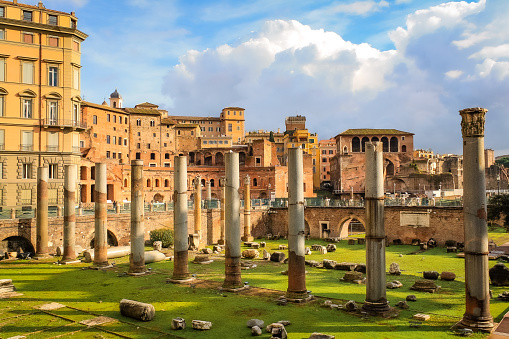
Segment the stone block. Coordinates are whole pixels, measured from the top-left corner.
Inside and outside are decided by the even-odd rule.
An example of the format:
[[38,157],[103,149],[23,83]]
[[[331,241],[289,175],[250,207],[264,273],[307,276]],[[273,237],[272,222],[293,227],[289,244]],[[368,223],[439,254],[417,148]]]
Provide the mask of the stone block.
[[334,268],[337,270],[352,271],[354,271],[357,266],[357,264],[356,263],[346,262],[340,262],[342,263],[337,263]]
[[266,242],[260,242],[260,247],[265,248],[266,246]]
[[430,319],[430,316],[426,314],[415,314],[413,317],[413,319],[420,321],[426,321]]
[[439,273],[436,271],[424,271],[423,274],[423,278],[426,279],[433,280],[437,280],[439,276]]
[[171,326],[173,330],[182,330],[186,328],[186,324],[185,319],[178,317],[173,319],[172,318]]
[[258,249],[260,248],[260,244],[255,242],[251,244],[251,247],[254,249]]
[[350,272],[346,272],[344,276],[341,280],[347,282],[361,283],[362,282],[364,278],[362,273],[361,272],[349,271]]
[[330,269],[334,269],[337,263],[336,261],[328,259],[323,259],[322,264],[324,268]]
[[263,253],[263,260],[270,260],[271,256],[268,251],[267,252],[264,248]]
[[409,307],[408,303],[406,302],[408,301],[399,301],[395,306],[402,309],[408,309]]
[[424,279],[425,280],[420,280],[416,281],[412,287],[409,289],[424,292],[428,292],[433,293],[440,289],[440,286],[437,286],[432,280],[428,280]]
[[455,273],[451,272],[443,271],[440,276],[441,280],[450,281],[454,281],[456,277]]
[[200,330],[210,330],[212,326],[212,323],[208,321],[196,320],[192,320],[192,325],[193,329]]
[[321,246],[319,249],[319,253],[323,255],[323,254],[327,254],[327,250],[325,246]]
[[153,305],[136,301],[125,299],[120,300],[120,313],[124,316],[135,319],[143,321],[150,321],[154,319],[155,315],[155,309]]
[[259,326],[257,327],[262,328],[264,325],[264,321],[259,319],[251,319],[247,321],[247,327],[252,328],[254,326]]
[[357,238],[357,244],[360,245],[365,245],[366,243],[366,239],[364,238]]
[[271,254],[270,259],[271,261],[276,262],[282,262],[285,258],[285,253],[281,252],[275,252]]
[[313,332],[308,339],[335,339],[335,337],[334,335],[330,335],[317,332]]
[[259,258],[260,254],[258,250],[254,249],[247,249],[242,252],[242,257],[249,259],[254,259]]
[[312,253],[310,247],[305,247],[305,255],[311,255]]
[[401,271],[399,265],[399,264],[392,262],[389,269],[389,274],[392,275],[401,275]]
[[345,304],[344,309],[349,312],[354,312],[358,310],[359,308],[355,301],[354,300],[350,300]]
[[162,249],[162,241],[154,241],[152,245],[154,250],[161,251]]
[[356,239],[351,238],[349,239],[348,240],[348,245],[355,245],[356,241]]
[[262,335],[262,331],[260,327],[258,326],[254,326],[252,327],[251,328],[251,335],[254,336],[258,336]]
[[385,286],[389,289],[394,289],[402,287],[404,285],[399,281],[395,280],[391,282],[386,283],[388,284]]
[[278,249],[281,250],[287,250],[287,245],[279,245]]
[[366,269],[367,271],[366,264],[357,264],[357,265],[354,270],[355,271],[360,272],[364,274],[366,274]]
[[327,252],[335,252],[336,250],[337,249],[335,244],[329,244],[326,246]]
[[497,263],[495,266],[490,269],[489,270],[489,275],[491,282],[492,285],[497,286],[505,286],[509,285],[509,268],[508,268],[502,263]]
[[212,254],[213,252],[213,250],[209,248],[203,248],[202,251],[202,253],[207,254]]
[[417,297],[414,295],[409,295],[406,297],[406,301],[410,301],[414,302],[417,301]]

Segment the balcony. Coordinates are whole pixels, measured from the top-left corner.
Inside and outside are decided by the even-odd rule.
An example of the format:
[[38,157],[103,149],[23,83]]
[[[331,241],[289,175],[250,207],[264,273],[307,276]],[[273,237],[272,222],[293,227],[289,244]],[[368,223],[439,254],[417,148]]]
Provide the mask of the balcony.
[[4,143],[0,143],[0,150],[5,150],[5,144]]
[[47,152],[58,152],[59,150],[59,146],[57,145],[48,145],[46,149]]
[[33,151],[33,144],[21,144],[20,147],[20,151]]
[[65,119],[43,119],[43,125],[45,128],[50,127],[59,127],[63,129],[64,128],[72,128],[76,130],[85,130],[87,126],[85,122],[78,121]]

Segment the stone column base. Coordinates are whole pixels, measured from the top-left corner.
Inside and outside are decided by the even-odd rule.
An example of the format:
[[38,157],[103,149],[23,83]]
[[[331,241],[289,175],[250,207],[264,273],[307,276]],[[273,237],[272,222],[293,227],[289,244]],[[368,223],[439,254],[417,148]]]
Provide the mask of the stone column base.
[[247,241],[247,242],[255,240],[254,239],[254,237],[250,236],[245,236],[241,237],[241,240],[245,242]]
[[479,317],[479,318],[475,320],[464,317],[464,318],[457,323],[451,327],[451,330],[463,329],[467,328],[475,332],[488,333],[492,333],[495,327],[495,324],[492,317],[488,318],[483,318]]
[[64,260],[58,261],[58,264],[62,265],[75,264],[81,263],[81,260],[76,259],[74,260]]
[[364,305],[362,307],[362,311],[363,311],[369,314],[384,316],[384,314],[388,313],[390,310],[389,302],[388,301],[382,302],[375,302],[365,301]]
[[217,243],[219,244],[217,245],[224,245],[225,244],[225,240],[223,239],[219,239]]
[[193,277],[189,278],[183,279],[178,279],[168,278],[166,281],[166,283],[180,284],[189,283],[195,281],[195,278]]

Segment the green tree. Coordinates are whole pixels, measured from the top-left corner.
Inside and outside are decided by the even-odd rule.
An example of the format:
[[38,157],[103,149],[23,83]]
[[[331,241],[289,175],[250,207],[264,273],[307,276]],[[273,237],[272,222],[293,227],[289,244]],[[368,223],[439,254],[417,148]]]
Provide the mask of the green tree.
[[507,168],[509,168],[509,157],[505,157],[498,159],[494,162],[497,164],[502,165]]
[[488,220],[495,220],[501,218],[499,217],[504,217],[504,227],[509,230],[509,194],[502,194],[498,195],[494,195],[489,198],[488,215]]
[[174,239],[173,232],[171,229],[163,228],[162,229],[158,229],[150,231],[150,240],[152,244],[155,241],[162,241],[162,247],[167,248],[173,245]]

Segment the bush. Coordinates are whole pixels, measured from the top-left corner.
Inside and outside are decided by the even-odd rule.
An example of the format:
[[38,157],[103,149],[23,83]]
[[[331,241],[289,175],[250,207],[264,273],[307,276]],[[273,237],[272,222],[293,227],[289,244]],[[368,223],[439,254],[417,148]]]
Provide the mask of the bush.
[[173,245],[174,241],[173,231],[170,229],[162,228],[164,229],[157,229],[150,232],[150,240],[152,244],[155,241],[161,241],[164,248],[167,248]]

